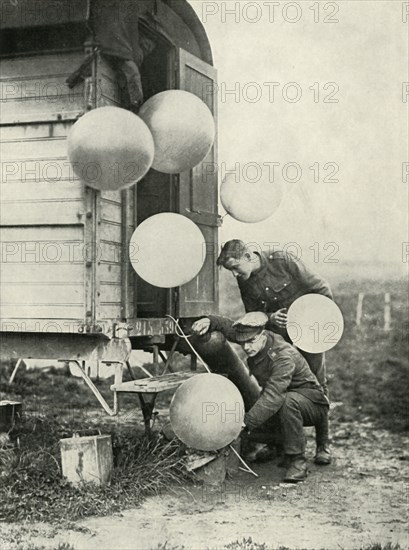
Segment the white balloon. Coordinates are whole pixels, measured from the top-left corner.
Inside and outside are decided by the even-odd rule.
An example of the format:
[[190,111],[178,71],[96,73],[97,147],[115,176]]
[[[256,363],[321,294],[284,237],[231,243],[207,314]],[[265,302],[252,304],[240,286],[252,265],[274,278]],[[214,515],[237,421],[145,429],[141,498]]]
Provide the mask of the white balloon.
[[255,223],[263,221],[272,216],[279,206],[282,199],[282,190],[280,185],[269,181],[261,180],[253,183],[242,178],[237,182],[235,174],[228,174],[221,185],[220,196],[223,207],[233,218],[241,222],[250,223]]
[[191,169],[204,159],[213,145],[215,136],[215,124],[211,111],[204,102],[192,93],[181,90],[169,90],[155,95],[145,102],[138,114],[146,122],[152,133],[155,145],[155,154],[152,167],[158,171],[171,174],[183,172]]
[[154,145],[153,138],[149,129],[142,119],[127,110],[116,107],[107,106],[95,109],[82,116],[71,128],[68,138],[68,156],[76,175],[87,185],[99,190],[120,190],[131,186],[141,179],[148,171],[152,165],[154,154]]
[[307,294],[295,300],[288,310],[287,317],[287,331],[294,345],[304,351],[311,353],[322,353],[334,347],[339,341],[342,336],[344,328],[344,322],[342,313],[336,303],[329,298],[319,294]]
[[198,226],[186,217],[175,213],[160,213],[145,220],[135,229],[130,242],[130,261],[137,274],[152,285],[163,288],[172,288],[180,286],[189,282],[198,274],[202,267],[206,257],[206,245],[204,236]]
[[184,382],[176,391],[172,399],[170,407],[170,420],[172,428],[181,441],[192,448],[207,451],[221,449],[236,439],[240,432],[244,416],[244,406],[243,399],[237,387],[225,377],[220,375],[203,373],[195,376]]

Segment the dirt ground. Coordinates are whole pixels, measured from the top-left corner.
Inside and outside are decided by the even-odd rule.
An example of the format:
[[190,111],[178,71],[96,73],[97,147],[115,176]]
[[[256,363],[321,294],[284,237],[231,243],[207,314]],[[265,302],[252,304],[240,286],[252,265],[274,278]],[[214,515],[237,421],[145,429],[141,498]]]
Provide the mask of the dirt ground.
[[[332,424],[334,461],[332,465],[325,467],[314,466],[311,459],[310,475],[304,483],[296,485],[280,483],[284,470],[276,466],[274,461],[253,465],[260,478],[241,471],[225,484],[213,485],[176,487],[172,492],[147,499],[140,508],[125,511],[120,515],[102,518],[90,518],[77,523],[81,531],[60,529],[44,524],[2,525],[2,549],[22,548],[27,541],[32,545],[56,548],[60,542],[70,543],[77,550],[146,549],[163,548],[210,549],[223,548],[226,544],[251,537],[254,543],[265,543],[267,548],[287,547],[313,549],[356,549],[375,543],[399,543],[402,548],[409,548],[408,521],[409,477],[409,437],[374,428],[373,424],[368,422]],[[312,459],[314,448],[313,436],[308,433],[308,454]]]

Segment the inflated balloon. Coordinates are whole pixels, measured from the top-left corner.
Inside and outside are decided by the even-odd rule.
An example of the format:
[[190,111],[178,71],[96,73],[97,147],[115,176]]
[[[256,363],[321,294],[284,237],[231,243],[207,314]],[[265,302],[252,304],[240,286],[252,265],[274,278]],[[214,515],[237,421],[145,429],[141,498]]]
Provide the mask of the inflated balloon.
[[206,257],[206,245],[204,236],[196,224],[186,217],[175,213],[161,213],[148,218],[137,227],[131,238],[129,252],[132,265],[138,275],[152,285],[163,288],[171,288],[180,286],[192,280],[200,271]]
[[299,298],[292,303],[287,314],[287,332],[295,346],[306,352],[313,353],[322,353],[334,347],[339,341],[342,336],[344,328],[343,316],[337,304],[328,297],[318,294],[307,294]]
[[99,190],[117,190],[126,188],[134,184],[142,178],[151,167],[154,155],[154,144],[152,135],[146,124],[136,115],[124,109],[108,106],[95,109],[82,116],[72,127],[68,137],[68,156],[76,175],[87,185]]
[[282,199],[282,190],[280,185],[269,181],[261,180],[256,182],[252,182],[243,178],[237,181],[235,174],[228,174],[221,185],[220,196],[223,207],[233,218],[241,222],[250,223],[260,222],[272,216],[279,206]]
[[177,390],[172,399],[170,407],[170,420],[173,430],[181,441],[192,448],[205,451],[218,450],[231,443],[240,434],[244,416],[244,405],[242,397],[236,386],[226,378],[220,375],[210,374],[199,374],[185,381]]
[[193,94],[182,90],[170,90],[156,94],[144,103],[138,114],[146,122],[152,133],[155,145],[155,154],[153,162],[153,168],[158,171],[171,174],[178,173],[192,169],[204,159],[213,145],[215,136],[215,124],[211,111],[203,101]]

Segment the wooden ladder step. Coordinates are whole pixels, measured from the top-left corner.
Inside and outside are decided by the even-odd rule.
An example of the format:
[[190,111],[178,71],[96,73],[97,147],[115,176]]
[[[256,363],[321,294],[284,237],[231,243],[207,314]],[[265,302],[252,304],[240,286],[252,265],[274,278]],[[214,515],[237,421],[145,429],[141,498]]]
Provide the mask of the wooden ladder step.
[[200,373],[194,372],[180,372],[178,373],[174,373],[161,376],[152,377],[115,384],[111,386],[111,391],[122,392],[149,393],[158,393],[170,389],[176,388],[185,381]]

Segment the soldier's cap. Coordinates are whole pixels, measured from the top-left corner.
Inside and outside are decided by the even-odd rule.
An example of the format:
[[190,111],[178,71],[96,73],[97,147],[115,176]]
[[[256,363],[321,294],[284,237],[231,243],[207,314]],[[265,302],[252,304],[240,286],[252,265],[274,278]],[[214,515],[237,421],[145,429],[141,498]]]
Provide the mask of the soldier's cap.
[[265,326],[268,321],[268,317],[265,313],[261,312],[250,312],[246,314],[232,325],[236,332],[236,338],[238,343],[244,343],[250,340],[256,336],[261,333]]

